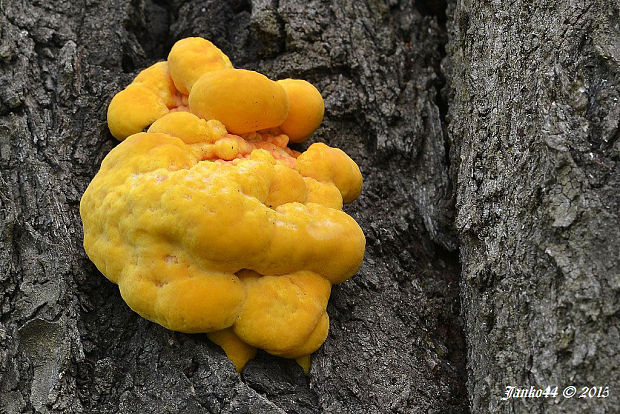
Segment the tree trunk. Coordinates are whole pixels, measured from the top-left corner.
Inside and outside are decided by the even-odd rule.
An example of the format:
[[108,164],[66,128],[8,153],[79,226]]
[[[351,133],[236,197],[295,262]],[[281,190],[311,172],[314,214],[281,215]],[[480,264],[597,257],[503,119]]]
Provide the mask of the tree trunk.
[[[378,1],[258,0],[213,1],[147,0],[92,2],[0,0],[0,413],[283,413],[549,412],[610,412],[619,405],[618,311],[620,280],[618,261],[619,159],[620,7],[617,2],[590,1],[493,2],[447,1],[435,0]],[[239,376],[222,351],[203,336],[174,333],[141,318],[124,304],[116,287],[102,276],[84,254],[78,200],[115,142],[106,128],[106,105],[142,68],[165,58],[173,42],[186,36],[205,36],[227,53],[236,67],[259,70],[272,78],[300,77],[315,83],[325,98],[327,116],[315,139],[343,149],[359,164],[365,179],[363,196],[347,208],[367,235],[366,261],[356,276],[333,289],[328,310],[331,322],[329,338],[314,356],[308,377],[294,362],[260,353]],[[500,400],[507,386],[543,388],[558,385],[558,398]],[[610,386],[609,398],[566,399],[560,393],[568,386]]]
[[[436,16],[420,14],[413,2],[347,1],[176,1],[45,2],[0,0],[0,169],[1,316],[0,321],[0,412],[116,413],[281,412],[316,413],[451,412],[466,411],[464,344],[459,314],[457,241],[452,226],[454,207],[438,91],[444,81],[439,69],[447,32]],[[222,351],[203,336],[170,332],[139,317],[124,304],[117,289],[100,274],[84,254],[78,208],[80,197],[105,155],[116,144],[106,127],[106,108],[110,98],[147,65],[165,58],[175,40],[192,35],[207,37],[229,55],[235,66],[259,70],[272,78],[302,77],[316,84],[326,99],[327,113],[317,138],[346,151],[358,162],[365,177],[364,195],[348,209],[365,231],[368,244],[364,266],[352,280],[334,288],[329,307],[332,328],[326,343],[314,356],[309,377],[294,362],[260,353],[239,376]]]
[[[451,88],[449,126],[457,201],[456,226],[459,234],[462,269],[461,298],[466,326],[469,398],[473,412],[615,412],[620,407],[619,302],[620,278],[619,245],[620,171],[619,167],[620,71],[620,3],[616,1],[557,1],[473,2],[462,0],[454,7],[448,51]],[[543,388],[558,385],[559,398],[522,398],[501,401],[507,386]],[[584,386],[609,386],[609,398],[578,398]],[[578,392],[572,399],[561,396],[563,389],[575,385]]]

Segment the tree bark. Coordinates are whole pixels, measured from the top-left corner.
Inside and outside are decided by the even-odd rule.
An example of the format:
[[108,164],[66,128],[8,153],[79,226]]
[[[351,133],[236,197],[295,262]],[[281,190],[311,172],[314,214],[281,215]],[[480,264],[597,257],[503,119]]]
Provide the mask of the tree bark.
[[[411,1],[190,1],[139,0],[98,2],[0,0],[0,411],[8,413],[195,413],[199,412],[308,413],[466,412],[468,403],[465,388],[465,350],[459,304],[459,272],[456,233],[453,228],[454,207],[441,96],[444,80],[440,66],[447,37],[442,9]],[[272,78],[302,77],[318,85],[328,105],[325,120],[316,137],[346,151],[359,163],[365,178],[364,195],[348,209],[367,234],[365,265],[353,279],[333,289],[329,309],[331,328],[326,344],[314,355],[309,377],[293,362],[260,353],[239,376],[221,350],[203,336],[170,332],[137,316],[124,304],[116,288],[98,272],[83,252],[78,200],[106,154],[116,143],[106,128],[107,102],[145,66],[165,58],[175,40],[191,35],[209,38],[230,56],[236,66],[259,70]]]
[[[466,327],[469,401],[473,412],[615,412],[620,405],[617,389],[620,383],[619,316],[620,267],[619,262],[620,202],[619,131],[620,107],[620,4],[616,1],[473,2],[460,0],[451,9],[448,73],[450,81],[449,123],[452,165],[457,191],[456,226],[459,234],[462,269],[461,298]],[[526,398],[501,401],[507,386],[544,388],[558,385],[559,398]],[[578,398],[583,386],[609,386],[609,398]],[[571,399],[562,397],[564,387],[577,386],[578,394]]]
[[[619,335],[620,145],[620,6],[617,1],[490,1],[378,0],[346,1],[252,0],[217,1],[145,0],[74,3],[69,1],[0,0],[0,413],[238,413],[613,412],[619,405]],[[326,118],[315,139],[343,149],[359,164],[365,179],[363,195],[346,209],[362,226],[368,239],[364,264],[354,278],[334,288],[328,309],[332,325],[326,343],[314,356],[308,377],[294,362],[260,353],[239,376],[222,351],[203,336],[170,332],[137,316],[123,303],[116,286],[106,281],[84,254],[78,200],[104,157],[116,143],[107,130],[105,115],[108,101],[143,68],[166,57],[173,42],[187,36],[206,36],[228,54],[236,67],[259,70],[274,79],[299,76],[316,84],[326,100]],[[543,388],[558,386],[558,397],[502,399],[507,386]],[[564,398],[561,392],[568,386],[610,387],[608,398]]]

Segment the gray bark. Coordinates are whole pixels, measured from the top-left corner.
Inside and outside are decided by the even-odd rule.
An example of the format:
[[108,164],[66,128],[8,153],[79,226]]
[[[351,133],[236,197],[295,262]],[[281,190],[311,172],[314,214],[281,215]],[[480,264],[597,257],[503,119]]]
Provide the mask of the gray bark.
[[[459,234],[462,269],[462,305],[466,326],[469,398],[473,412],[617,412],[620,402],[619,272],[620,208],[619,127],[620,109],[620,5],[617,1],[605,1],[475,2],[460,0],[452,9],[447,64],[450,81],[449,125],[457,203],[456,226]],[[559,398],[500,400],[506,386],[524,387],[559,386]],[[580,391],[583,386],[610,386],[610,396],[605,399],[567,399],[560,396],[564,387],[573,385]]]
[[[467,412],[463,335],[459,306],[457,237],[453,227],[454,206],[439,91],[444,82],[440,67],[447,32],[430,6],[413,2],[351,1],[163,1],[147,0],[98,2],[0,0],[0,411],[8,413],[195,413],[199,412],[308,413]],[[356,277],[333,290],[329,308],[332,329],[325,345],[314,356],[309,377],[294,362],[261,354],[239,376],[221,350],[202,335],[175,334],[138,317],[122,301],[117,288],[100,275],[84,253],[78,208],[80,197],[104,157],[116,143],[105,127],[106,106],[113,95],[125,86],[141,68],[164,58],[173,42],[190,34],[208,37],[229,55],[236,66],[259,70],[273,78],[300,77],[312,81],[323,93],[327,104],[326,120],[316,137],[344,150],[358,162],[365,177],[364,195],[348,209],[366,232],[368,244],[364,265]]]
[[[254,413],[577,412],[613,412],[619,405],[619,313],[620,151],[620,6],[617,1],[448,1],[423,0],[383,1],[254,0],[216,1],[148,0],[93,2],[0,0],[0,413],[143,413],[250,412]],[[365,263],[354,278],[334,288],[329,306],[331,329],[326,343],[314,356],[309,377],[293,362],[260,353],[239,376],[219,348],[202,336],[170,332],[135,315],[84,254],[78,208],[80,197],[104,157],[116,143],[105,125],[106,104],[142,68],[165,57],[174,41],[192,34],[209,38],[226,52],[236,66],[258,70],[273,78],[300,77],[315,83],[324,95],[328,112],[316,139],[345,150],[360,166],[366,182],[361,198],[347,208],[367,234]],[[506,386],[545,388],[558,385],[559,398],[501,400]],[[610,386],[609,398],[582,399],[561,397],[564,386]]]

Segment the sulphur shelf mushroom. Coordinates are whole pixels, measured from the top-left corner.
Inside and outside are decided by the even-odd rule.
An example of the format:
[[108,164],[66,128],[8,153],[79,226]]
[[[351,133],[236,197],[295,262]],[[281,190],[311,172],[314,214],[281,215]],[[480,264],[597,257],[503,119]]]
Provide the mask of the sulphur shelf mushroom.
[[108,279],[118,285],[124,301],[138,314],[171,330],[189,333],[206,333],[211,340],[222,347],[239,372],[259,348],[279,357],[294,358],[308,372],[311,354],[319,348],[328,336],[329,318],[326,309],[332,286],[353,276],[362,263],[366,238],[356,221],[341,210],[344,203],[353,202],[362,192],[362,176],[356,163],[342,151],[317,142],[301,153],[288,147],[289,141],[300,142],[310,137],[323,119],[323,100],[317,89],[306,81],[292,80],[273,81],[256,72],[233,68],[226,56],[206,39],[188,38],[175,43],[166,62],[159,62],[141,72],[132,83],[113,98],[108,109],[108,124],[113,136],[122,141],[107,156],[81,199],[80,210],[84,231],[84,247],[91,260]]

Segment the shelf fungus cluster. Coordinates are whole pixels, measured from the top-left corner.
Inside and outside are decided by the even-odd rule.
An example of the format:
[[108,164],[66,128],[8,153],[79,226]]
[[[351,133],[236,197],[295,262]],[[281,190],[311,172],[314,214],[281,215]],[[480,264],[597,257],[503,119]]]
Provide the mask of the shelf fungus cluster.
[[105,276],[118,285],[123,299],[136,313],[171,330],[189,333],[207,333],[210,339],[222,347],[239,372],[259,347],[272,355],[296,359],[307,372],[311,355],[326,340],[329,324],[326,308],[332,286],[351,277],[361,265],[366,241],[358,224],[342,210],[342,205],[359,197],[363,181],[358,166],[342,151],[317,142],[301,153],[287,147],[289,142],[301,142],[309,138],[322,121],[324,108],[320,93],[307,81],[291,79],[274,81],[256,72],[234,68],[227,56],[205,38],[187,38],[175,43],[167,59],[142,71],[133,82],[113,98],[108,109],[108,123],[111,133],[122,142],[107,155],[82,198],[80,208],[84,231],[84,244],[87,254]]

